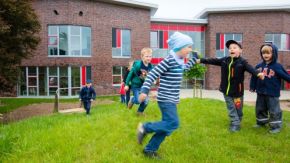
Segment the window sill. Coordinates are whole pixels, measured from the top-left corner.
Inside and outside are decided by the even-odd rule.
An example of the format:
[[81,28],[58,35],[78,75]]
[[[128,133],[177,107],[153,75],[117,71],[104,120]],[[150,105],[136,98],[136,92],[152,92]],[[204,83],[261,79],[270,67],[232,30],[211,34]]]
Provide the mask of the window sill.
[[89,58],[93,56],[75,56],[63,55],[65,56],[59,55],[50,55],[47,57],[52,58]]
[[116,56],[112,56],[113,59],[118,59],[122,58],[126,59],[131,58],[131,56],[129,57]]

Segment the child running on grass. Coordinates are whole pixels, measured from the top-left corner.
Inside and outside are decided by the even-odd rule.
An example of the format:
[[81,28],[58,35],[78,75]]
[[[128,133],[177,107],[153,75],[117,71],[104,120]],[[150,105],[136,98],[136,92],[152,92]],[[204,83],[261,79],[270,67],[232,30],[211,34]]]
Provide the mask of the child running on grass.
[[177,103],[179,103],[179,98],[181,83],[183,75],[184,70],[189,70],[195,63],[195,59],[190,59],[187,64],[184,64],[184,60],[192,50],[193,40],[188,36],[178,32],[176,32],[169,38],[168,42],[170,49],[171,49],[169,55],[162,61],[151,71],[149,73],[141,89],[141,93],[139,97],[140,102],[144,101],[147,97],[151,87],[154,82],[160,76],[160,85],[158,91],[157,99],[160,110],[162,114],[162,118],[161,121],[155,122],[139,123],[138,127],[138,131],[137,135],[138,143],[141,144],[145,136],[150,133],[154,133],[149,142],[144,149],[143,152],[146,156],[154,158],[160,158],[157,153],[160,145],[164,140],[168,136],[175,130],[179,127],[179,120],[177,112]]
[[82,101],[83,104],[86,111],[87,116],[88,115],[90,114],[91,102],[95,100],[96,98],[96,93],[93,87],[92,86],[92,82],[91,80],[87,80],[86,82],[86,86],[83,87],[80,92],[79,96],[79,100]]
[[138,98],[142,84],[143,84],[148,73],[153,67],[151,63],[150,63],[152,59],[152,49],[150,48],[143,48],[141,51],[141,60],[137,60],[134,62],[132,67],[126,79],[126,82],[125,91],[127,91],[129,90],[129,86],[131,85],[131,89],[133,92],[133,96],[130,100],[128,104],[128,108],[130,109],[132,108],[134,104],[139,104],[138,110],[137,111],[137,115],[144,115],[144,111],[148,104],[149,100],[149,98],[146,98],[146,100],[140,103],[139,103]]

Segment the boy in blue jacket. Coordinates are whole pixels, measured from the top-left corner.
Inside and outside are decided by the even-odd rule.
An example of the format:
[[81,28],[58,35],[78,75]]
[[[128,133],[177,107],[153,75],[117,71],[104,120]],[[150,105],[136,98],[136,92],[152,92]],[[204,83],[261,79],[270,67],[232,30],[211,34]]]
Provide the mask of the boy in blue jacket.
[[260,127],[265,126],[268,122],[270,127],[269,133],[279,133],[281,129],[282,125],[282,112],[280,107],[279,100],[281,84],[281,78],[289,82],[290,82],[290,76],[285,70],[281,64],[277,63],[278,55],[278,50],[276,46],[272,44],[263,44],[260,49],[260,54],[263,61],[257,65],[256,69],[264,74],[265,78],[264,80],[260,80],[253,76],[250,83],[250,91],[257,92],[256,109],[256,127]]
[[91,80],[87,80],[86,82],[86,86],[83,87],[80,92],[79,96],[79,100],[83,102],[84,107],[86,111],[86,114],[89,115],[90,113],[91,102],[96,99],[96,93],[93,87],[92,86],[92,82]]

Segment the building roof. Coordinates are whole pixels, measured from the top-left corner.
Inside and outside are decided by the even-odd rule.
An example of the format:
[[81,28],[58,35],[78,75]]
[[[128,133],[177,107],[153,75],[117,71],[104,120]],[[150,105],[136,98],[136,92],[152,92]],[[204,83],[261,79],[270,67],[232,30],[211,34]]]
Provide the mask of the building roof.
[[97,1],[101,1],[103,2],[115,4],[128,6],[133,7],[141,8],[145,9],[149,9],[150,11],[150,15],[153,16],[156,12],[158,8],[158,5],[156,4],[149,3],[137,1],[135,0],[99,0]]
[[151,18],[151,22],[159,22],[174,23],[183,23],[198,24],[207,24],[207,19],[177,19],[161,18]]
[[193,18],[197,19],[207,19],[208,15],[208,14],[217,13],[224,13],[241,12],[255,12],[272,11],[285,11],[290,12],[290,4],[286,4],[284,5],[280,5],[262,6],[252,6],[234,7],[216,8],[207,8],[203,10]]

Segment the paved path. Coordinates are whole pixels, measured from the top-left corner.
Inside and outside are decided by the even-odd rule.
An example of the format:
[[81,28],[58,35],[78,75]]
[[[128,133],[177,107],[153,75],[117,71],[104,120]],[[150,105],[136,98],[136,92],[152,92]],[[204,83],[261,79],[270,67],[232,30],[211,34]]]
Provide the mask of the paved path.
[[[202,97],[205,98],[209,98],[221,100],[224,100],[223,94],[220,91],[216,90],[202,90]],[[244,92],[244,101],[247,101],[252,102],[256,101],[256,93],[251,93],[250,91],[246,90]],[[180,95],[181,98],[192,98],[193,96],[193,89],[182,89]],[[280,101],[281,100],[290,100],[290,91],[281,91]]]

